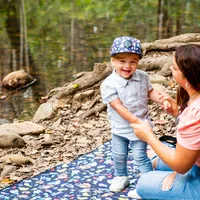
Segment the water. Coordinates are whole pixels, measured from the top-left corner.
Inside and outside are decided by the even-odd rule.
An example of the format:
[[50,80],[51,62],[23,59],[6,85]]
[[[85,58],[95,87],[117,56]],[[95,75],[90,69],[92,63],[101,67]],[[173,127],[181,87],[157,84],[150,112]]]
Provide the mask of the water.
[[[84,71],[91,71],[95,63],[109,61],[109,48],[114,38],[123,35],[128,35],[133,36],[141,40],[141,42],[150,42],[160,38],[165,38],[183,33],[195,32],[199,32],[200,28],[199,20],[200,16],[199,11],[200,1],[195,1],[191,2],[186,0],[178,1],[169,1],[161,0],[162,5],[157,3],[160,1],[151,0],[141,1],[137,0],[133,1],[123,1],[117,0],[106,1],[102,0],[95,3],[95,5],[89,1],[64,1],[60,0],[52,1],[37,0],[39,1],[0,1],[0,79],[2,80],[4,76],[11,72],[22,68],[29,72],[38,81],[33,85],[26,89],[18,91],[13,91],[11,95],[5,99],[0,101],[0,118],[4,118],[11,121],[15,118],[23,120],[31,119],[40,104],[40,99],[47,94],[52,89],[63,85],[68,82],[73,81],[75,74]],[[8,92],[0,89],[0,97]]]

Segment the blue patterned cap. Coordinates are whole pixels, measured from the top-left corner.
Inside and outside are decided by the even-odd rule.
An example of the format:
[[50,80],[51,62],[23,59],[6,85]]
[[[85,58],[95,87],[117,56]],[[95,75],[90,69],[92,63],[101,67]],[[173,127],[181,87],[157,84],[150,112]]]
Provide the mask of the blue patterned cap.
[[141,47],[140,42],[138,39],[130,37],[131,36],[123,36],[121,37],[115,38],[111,47],[110,54],[110,56],[113,56],[115,54],[122,53],[126,53],[126,52],[130,53],[134,53],[139,55],[141,59],[142,55],[142,51]]

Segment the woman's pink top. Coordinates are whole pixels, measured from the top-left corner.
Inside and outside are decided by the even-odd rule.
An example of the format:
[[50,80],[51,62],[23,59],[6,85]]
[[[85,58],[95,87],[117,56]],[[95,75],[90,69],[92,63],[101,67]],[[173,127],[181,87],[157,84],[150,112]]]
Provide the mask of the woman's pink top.
[[[179,123],[177,129],[177,140],[179,144],[185,148],[192,150],[200,150],[200,98],[197,98],[192,104],[186,108],[184,110],[179,117]],[[200,154],[195,164],[200,167]]]

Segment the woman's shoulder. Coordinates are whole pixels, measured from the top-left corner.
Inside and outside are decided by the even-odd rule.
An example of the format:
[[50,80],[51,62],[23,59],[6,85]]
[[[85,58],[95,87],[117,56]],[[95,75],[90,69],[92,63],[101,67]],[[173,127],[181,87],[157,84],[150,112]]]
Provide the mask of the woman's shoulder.
[[186,108],[187,114],[193,116],[193,118],[199,118],[200,120],[200,98],[199,98],[195,100],[191,105]]
[[199,131],[200,131],[200,122],[199,124],[200,120],[200,99],[194,102],[190,106],[186,107],[179,117],[179,120],[178,129],[183,129],[188,128],[195,129]]

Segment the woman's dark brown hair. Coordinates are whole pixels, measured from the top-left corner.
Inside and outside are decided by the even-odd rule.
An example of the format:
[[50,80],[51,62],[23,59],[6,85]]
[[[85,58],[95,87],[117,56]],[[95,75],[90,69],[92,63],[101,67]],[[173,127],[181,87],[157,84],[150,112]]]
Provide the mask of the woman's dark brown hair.
[[[184,45],[177,48],[175,52],[175,60],[179,68],[183,75],[188,81],[189,83],[195,90],[200,91],[200,45],[190,44],[186,45]],[[180,107],[181,111],[187,106],[187,103],[189,99],[189,96],[185,89],[181,87],[179,87],[177,93],[177,102]]]

